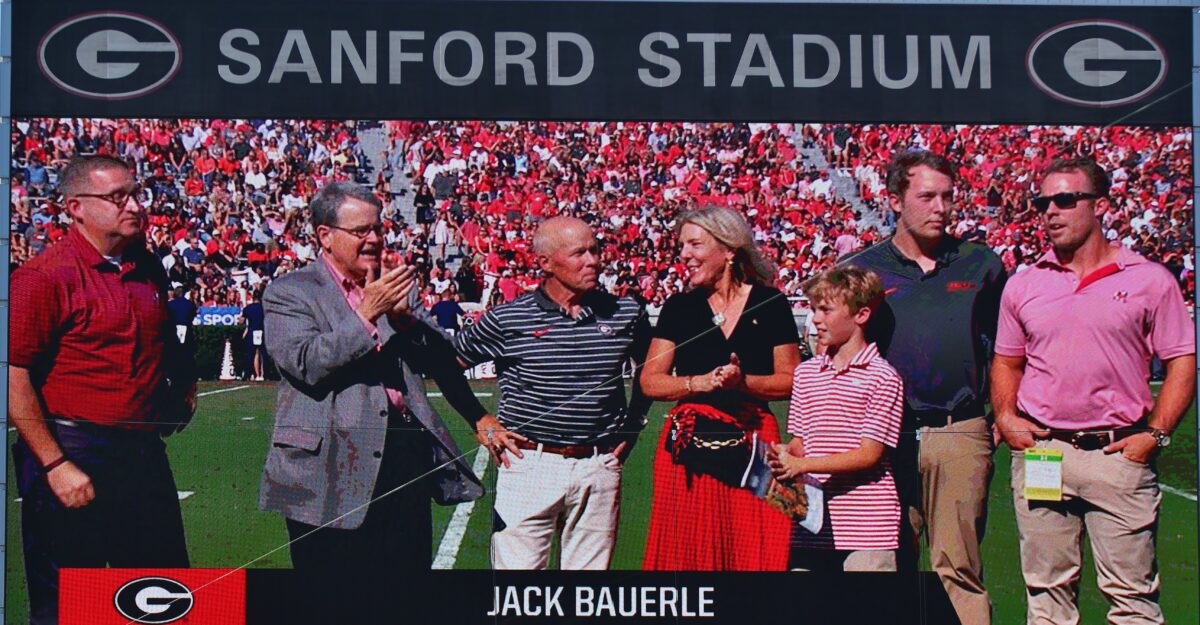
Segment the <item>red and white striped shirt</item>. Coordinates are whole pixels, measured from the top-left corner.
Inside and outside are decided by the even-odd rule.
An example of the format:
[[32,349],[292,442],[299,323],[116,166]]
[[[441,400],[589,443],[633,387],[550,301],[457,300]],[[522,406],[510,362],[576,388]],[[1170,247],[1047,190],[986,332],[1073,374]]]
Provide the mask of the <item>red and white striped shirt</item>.
[[[898,445],[901,426],[903,399],[902,379],[880,354],[873,342],[858,352],[845,369],[837,370],[828,356],[823,355],[800,364],[795,370],[787,428],[790,434],[802,438],[806,457],[821,457],[857,449],[864,438],[875,440],[893,449]],[[827,519],[821,533],[815,535],[797,525],[793,528],[792,543],[803,548],[849,550],[892,550],[897,548],[901,512],[890,463],[886,454],[881,462],[868,470],[838,475],[811,474],[823,484]]]

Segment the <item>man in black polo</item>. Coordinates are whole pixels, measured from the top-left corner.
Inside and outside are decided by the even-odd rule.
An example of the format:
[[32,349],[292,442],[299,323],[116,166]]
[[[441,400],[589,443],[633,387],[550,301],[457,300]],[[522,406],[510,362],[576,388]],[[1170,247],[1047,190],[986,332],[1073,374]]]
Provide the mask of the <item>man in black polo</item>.
[[898,215],[895,235],[843,261],[879,273],[886,292],[885,304],[873,316],[867,335],[903,377],[905,385],[905,421],[901,443],[893,463],[902,501],[916,535],[925,532],[930,548],[930,563],[942,581],[963,625],[990,624],[990,602],[983,584],[980,542],[983,536],[994,445],[985,409],[989,363],[996,332],[1000,298],[1006,278],[1000,259],[985,246],[960,240],[944,233],[952,212],[954,168],[944,157],[920,150],[897,154],[888,168],[887,185],[890,208]]
[[616,536],[622,460],[643,424],[647,403],[635,387],[633,405],[627,409],[622,371],[630,358],[640,364],[648,347],[650,326],[643,307],[630,297],[618,297],[596,290],[600,268],[598,244],[589,226],[575,218],[555,217],[543,223],[533,238],[533,248],[546,278],[539,289],[489,311],[455,337],[460,359],[466,367],[494,360],[498,369],[501,396],[496,417],[486,415],[476,424],[478,440],[491,451],[499,466],[494,507],[502,525],[492,536],[492,566],[498,569],[546,569],[553,535],[561,529],[561,570],[606,569],[611,561]]

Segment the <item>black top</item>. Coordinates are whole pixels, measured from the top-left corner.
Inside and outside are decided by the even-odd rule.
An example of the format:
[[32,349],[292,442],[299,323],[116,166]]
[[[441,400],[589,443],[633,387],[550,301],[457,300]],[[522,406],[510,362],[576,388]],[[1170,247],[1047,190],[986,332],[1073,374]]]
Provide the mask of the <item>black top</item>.
[[[776,288],[754,285],[751,290],[742,314],[728,339],[713,322],[713,312],[707,301],[709,290],[699,289],[674,295],[665,303],[655,328],[654,336],[674,343],[673,367],[677,376],[705,375],[720,365],[728,364],[731,353],[737,353],[744,375],[769,375],[774,373],[774,348],[779,345],[799,344],[798,331],[786,297]],[[749,400],[765,406],[765,402],[734,392],[719,392],[689,397],[683,401],[712,405],[727,412],[734,411],[736,404]]]
[[878,344],[881,353],[903,378],[907,412],[919,418],[921,413],[953,414],[959,419],[982,415],[988,398],[988,374],[996,333],[1000,300],[1007,276],[999,257],[985,246],[946,236],[938,251],[935,268],[925,274],[917,263],[902,254],[890,238],[845,259],[844,263],[872,270],[880,275],[885,291],[885,302],[873,317],[866,338]]

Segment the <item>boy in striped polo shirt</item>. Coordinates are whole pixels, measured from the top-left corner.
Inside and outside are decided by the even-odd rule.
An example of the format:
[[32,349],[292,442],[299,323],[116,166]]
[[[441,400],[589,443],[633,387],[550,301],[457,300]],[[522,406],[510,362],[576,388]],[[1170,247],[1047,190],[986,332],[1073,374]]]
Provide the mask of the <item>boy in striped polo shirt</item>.
[[864,337],[865,326],[884,295],[879,277],[869,270],[847,266],[828,270],[805,283],[804,291],[814,306],[814,320],[824,353],[799,365],[795,371],[787,428],[793,438],[786,446],[776,445],[772,466],[778,479],[796,479],[807,473],[821,483],[827,515],[819,534],[794,525],[790,569],[814,571],[895,571],[901,511],[888,454],[899,442],[903,402],[902,383],[899,375]]

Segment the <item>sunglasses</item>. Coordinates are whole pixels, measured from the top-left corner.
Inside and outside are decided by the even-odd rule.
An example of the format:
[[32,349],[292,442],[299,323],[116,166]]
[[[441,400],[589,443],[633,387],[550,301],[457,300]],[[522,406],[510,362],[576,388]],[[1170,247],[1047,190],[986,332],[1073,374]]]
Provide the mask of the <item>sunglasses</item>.
[[1044,212],[1049,209],[1052,203],[1060,208],[1067,209],[1075,207],[1078,202],[1082,200],[1093,200],[1102,198],[1104,196],[1092,193],[1082,192],[1067,192],[1048,196],[1042,196],[1034,197],[1030,202],[1033,207],[1040,212]]

